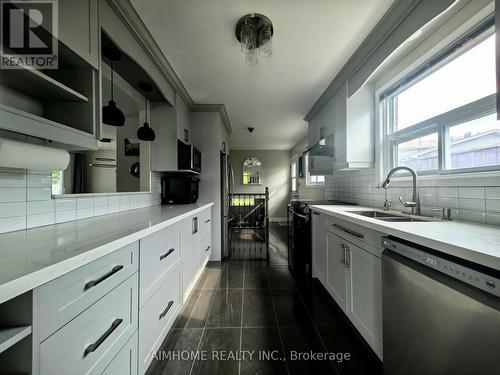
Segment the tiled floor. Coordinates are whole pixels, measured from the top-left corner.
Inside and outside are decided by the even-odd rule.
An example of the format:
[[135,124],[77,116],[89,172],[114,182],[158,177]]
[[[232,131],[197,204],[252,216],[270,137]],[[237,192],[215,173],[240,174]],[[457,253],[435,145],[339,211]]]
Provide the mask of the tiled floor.
[[[201,374],[205,375],[228,374],[382,374],[381,364],[354,331],[342,313],[317,283],[294,280],[279,255],[285,242],[277,236],[284,234],[278,230],[274,235],[275,252],[270,267],[263,262],[243,260],[209,263],[160,350],[184,356],[177,359],[156,360],[148,370],[148,374]],[[313,353],[350,353],[350,359],[341,361],[304,359],[299,361],[298,353],[309,356]]]

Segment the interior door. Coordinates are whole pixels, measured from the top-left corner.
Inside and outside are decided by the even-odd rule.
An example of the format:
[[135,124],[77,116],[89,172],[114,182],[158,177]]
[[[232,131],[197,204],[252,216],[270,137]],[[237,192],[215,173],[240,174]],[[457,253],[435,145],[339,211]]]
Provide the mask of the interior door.
[[345,243],[341,238],[332,233],[328,232],[326,240],[327,244],[327,288],[330,293],[341,309],[346,313],[346,285],[347,279],[345,261]]
[[349,243],[348,248],[349,267],[347,288],[348,302],[347,304],[348,308],[347,314],[358,330],[380,358],[382,358],[382,282],[381,259],[366,251],[361,248]]

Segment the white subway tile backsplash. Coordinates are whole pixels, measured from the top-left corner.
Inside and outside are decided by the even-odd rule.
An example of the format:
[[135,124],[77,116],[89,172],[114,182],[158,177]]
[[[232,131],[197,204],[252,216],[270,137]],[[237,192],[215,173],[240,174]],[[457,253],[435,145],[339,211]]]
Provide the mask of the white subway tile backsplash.
[[441,197],[458,197],[458,188],[456,187],[437,187],[436,190],[436,194],[438,198]]
[[27,218],[27,228],[40,227],[38,226],[50,225],[55,223],[55,214],[53,211],[52,213],[48,213],[35,215],[28,215]]
[[27,186],[31,188],[34,187],[43,187],[48,188],[46,187],[51,187],[52,183],[52,180],[51,175],[33,174],[28,174],[27,182]]
[[22,216],[18,217],[15,217],[0,219],[0,233],[4,233],[14,231],[26,229],[26,216]]
[[27,196],[26,198],[27,191],[26,193],[26,188],[0,188],[0,203],[13,202],[19,202],[24,201],[25,203]]
[[500,199],[486,199],[486,211],[489,212],[500,212]]
[[483,198],[484,200],[485,194],[485,188],[483,187],[459,187],[458,192],[459,194],[459,198]]
[[77,219],[76,210],[71,210],[67,211],[55,212],[55,221],[56,223],[60,223],[70,221],[76,220]]
[[77,210],[89,209],[94,207],[94,197],[78,197],[77,200]]
[[437,205],[438,207],[447,208],[457,208],[459,207],[458,198],[454,197],[439,197],[438,195],[437,200]]
[[481,223],[486,223],[486,212],[484,211],[477,211],[471,210],[459,209],[458,212],[458,218],[461,220],[474,222]]
[[0,173],[0,188],[14,188],[18,187],[21,188],[25,188],[26,186],[26,176],[25,174],[13,173]]
[[26,214],[29,215],[34,215],[48,213],[53,213],[54,211],[54,200],[50,199],[52,200],[38,201],[33,201],[27,202],[27,209]]
[[486,215],[486,223],[490,225],[500,225],[500,213],[492,212],[487,212]]
[[0,203],[0,218],[5,218],[22,216],[26,216],[26,202],[12,202],[10,203]]
[[76,198],[58,198],[56,199],[55,200],[55,208],[56,212],[74,210],[76,210]]
[[33,201],[48,200],[52,199],[52,192],[50,187],[36,187],[34,188],[27,188],[27,200],[29,201]]
[[127,195],[121,195],[119,201],[119,203],[120,211],[130,210],[130,197]]
[[107,205],[105,206],[94,207],[94,216],[99,216],[103,215],[108,214],[108,207]]
[[108,206],[108,197],[95,197],[94,200],[94,207],[99,207]]
[[486,187],[485,190],[485,195],[487,199],[500,199],[500,187]]
[[485,211],[485,199],[483,198],[459,198],[459,209],[473,210],[480,211]]
[[119,206],[120,199],[121,198],[117,195],[113,196],[109,196],[108,199],[108,206]]
[[94,207],[90,208],[77,209],[77,219],[82,219],[92,217],[94,216]]

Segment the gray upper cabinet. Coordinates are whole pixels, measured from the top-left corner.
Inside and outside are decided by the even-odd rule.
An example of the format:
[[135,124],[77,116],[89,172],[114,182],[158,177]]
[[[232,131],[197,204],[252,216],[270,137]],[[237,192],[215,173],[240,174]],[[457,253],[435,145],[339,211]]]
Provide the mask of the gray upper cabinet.
[[183,142],[191,145],[191,113],[189,109],[180,96],[176,94],[176,105],[177,127],[177,138]]
[[59,19],[58,17],[59,31],[58,39],[97,70],[99,67],[99,0],[59,0],[58,5]]
[[151,171],[173,171],[177,170],[177,112],[176,108],[171,106],[166,102],[151,102],[151,125],[155,131],[156,135],[155,141],[151,143]]

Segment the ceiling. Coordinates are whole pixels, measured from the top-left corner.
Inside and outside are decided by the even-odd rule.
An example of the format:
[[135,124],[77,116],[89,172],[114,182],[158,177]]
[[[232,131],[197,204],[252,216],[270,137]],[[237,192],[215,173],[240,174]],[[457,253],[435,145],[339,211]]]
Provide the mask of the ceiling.
[[[130,0],[136,9],[194,101],[200,104],[225,104],[233,132],[230,139],[230,149],[288,150],[307,135],[307,127],[303,117],[393,2],[393,0],[221,0],[214,1],[199,0]],[[273,53],[270,58],[260,58],[257,66],[247,66],[234,33],[236,23],[241,16],[252,12],[261,13],[269,17],[274,24]],[[251,135],[246,128],[251,126],[256,129]]]

